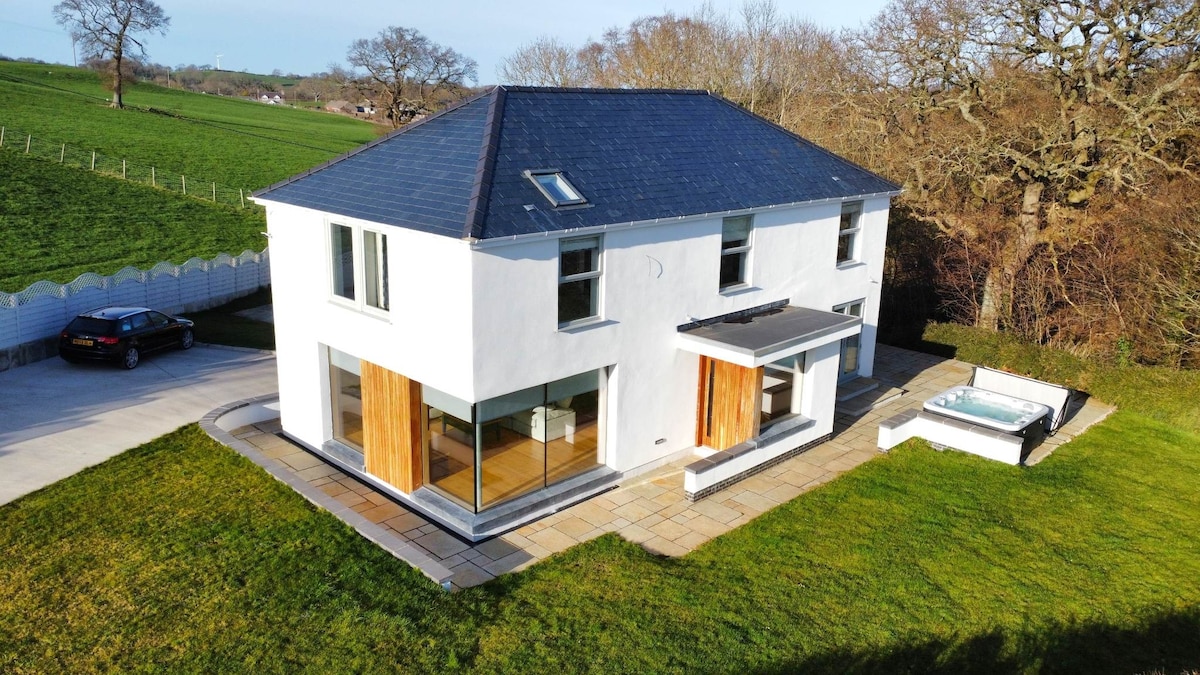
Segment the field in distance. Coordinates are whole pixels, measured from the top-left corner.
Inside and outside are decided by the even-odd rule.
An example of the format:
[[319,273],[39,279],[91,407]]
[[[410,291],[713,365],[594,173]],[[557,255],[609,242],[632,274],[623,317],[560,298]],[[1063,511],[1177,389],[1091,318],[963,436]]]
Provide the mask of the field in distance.
[[95,72],[66,66],[0,61],[0,125],[9,128],[5,144],[13,143],[13,129],[41,140],[56,142],[155,167],[160,175],[183,175],[197,184],[213,182],[234,188],[259,189],[325,161],[376,138],[384,130],[376,125],[339,115],[267,105],[238,98],[199,94],[142,83],[129,85],[125,93],[126,110],[108,108],[108,95]]

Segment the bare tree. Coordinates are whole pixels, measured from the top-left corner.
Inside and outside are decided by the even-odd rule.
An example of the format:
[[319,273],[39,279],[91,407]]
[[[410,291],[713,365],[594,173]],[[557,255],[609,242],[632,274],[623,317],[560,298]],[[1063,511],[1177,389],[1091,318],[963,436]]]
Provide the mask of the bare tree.
[[522,47],[515,53],[501,61],[497,73],[504,83],[532,86],[567,87],[588,86],[587,68],[581,62],[579,52],[552,37],[541,37]]
[[415,117],[432,111],[446,99],[460,96],[467,90],[467,80],[475,81],[477,68],[476,62],[452,49],[434,43],[415,29],[393,26],[381,31],[375,38],[355,40],[349,47],[347,58],[351,66],[365,70],[369,81],[378,91],[380,99],[378,103],[393,126],[398,127],[410,121]]
[[1022,297],[1021,281],[1036,278],[1055,287],[1059,302],[1071,303],[1058,263],[1097,228],[1105,227],[1115,204],[1138,195],[1154,181],[1173,174],[1195,177],[1195,106],[1188,98],[1200,66],[1200,8],[1182,0],[1115,0],[1098,4],[1088,0],[895,0],[858,39],[870,81],[861,88],[878,144],[886,146],[893,174],[907,177],[907,204],[944,233],[992,255],[976,259],[986,266],[976,322],[989,328],[1018,327],[1017,312],[1039,306],[1031,296]]
[[58,23],[68,29],[72,38],[82,48],[84,57],[104,58],[112,56],[112,107],[123,108],[123,84],[125,76],[122,69],[126,55],[140,58],[146,55],[144,43],[135,36],[149,31],[165,35],[171,20],[165,15],[161,7],[151,0],[64,0],[53,7],[53,15]]

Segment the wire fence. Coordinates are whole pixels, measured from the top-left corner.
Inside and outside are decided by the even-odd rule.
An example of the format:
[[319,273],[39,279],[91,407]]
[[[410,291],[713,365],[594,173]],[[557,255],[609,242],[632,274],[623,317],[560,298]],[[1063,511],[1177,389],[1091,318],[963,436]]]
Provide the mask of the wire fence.
[[0,150],[14,151],[67,166],[85,169],[106,175],[136,182],[206,201],[244,208],[258,207],[249,198],[251,191],[243,188],[234,188],[198,177],[160,171],[156,167],[127,161],[123,158],[115,158],[95,151],[76,147],[69,144],[35,137],[14,127],[0,126]]

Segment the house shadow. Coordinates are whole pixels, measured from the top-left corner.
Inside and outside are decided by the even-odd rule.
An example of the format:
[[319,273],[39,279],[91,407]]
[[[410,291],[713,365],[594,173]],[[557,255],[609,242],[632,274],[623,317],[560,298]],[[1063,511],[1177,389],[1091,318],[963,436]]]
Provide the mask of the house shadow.
[[1014,635],[997,629],[958,640],[913,640],[885,650],[834,650],[752,671],[761,674],[804,673],[927,673],[933,674],[1042,672],[1047,673],[1087,673],[1097,675],[1125,673],[1191,673],[1200,667],[1200,610],[1192,608],[1184,611],[1164,612],[1141,621],[1130,619],[1137,628],[1101,623],[1086,623],[1055,626],[1041,630],[1030,629]]

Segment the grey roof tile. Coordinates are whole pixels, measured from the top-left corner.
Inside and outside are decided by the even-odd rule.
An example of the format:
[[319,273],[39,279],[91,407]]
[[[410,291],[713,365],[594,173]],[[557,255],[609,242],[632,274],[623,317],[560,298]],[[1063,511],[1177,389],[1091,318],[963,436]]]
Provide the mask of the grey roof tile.
[[[255,194],[265,199],[453,237],[491,238],[864,195],[896,192],[899,186],[706,92],[654,90],[594,90],[497,87],[455,107],[403,129],[328,164]],[[522,173],[538,169],[559,169],[588,200],[589,208],[554,208]]]

